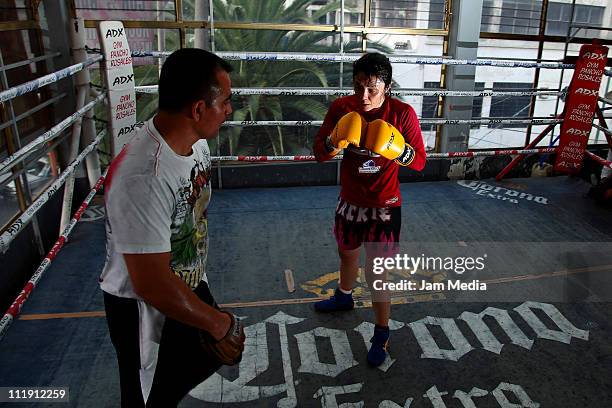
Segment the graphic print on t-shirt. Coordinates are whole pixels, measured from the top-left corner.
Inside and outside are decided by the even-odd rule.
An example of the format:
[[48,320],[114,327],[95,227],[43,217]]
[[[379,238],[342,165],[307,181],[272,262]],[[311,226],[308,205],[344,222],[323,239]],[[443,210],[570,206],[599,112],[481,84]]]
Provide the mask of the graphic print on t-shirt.
[[196,161],[191,171],[190,180],[180,179],[181,187],[177,193],[176,214],[171,229],[171,250],[172,254],[171,267],[177,276],[184,280],[192,289],[196,287],[204,275],[208,248],[207,206],[210,199],[210,184],[211,168],[204,163]]

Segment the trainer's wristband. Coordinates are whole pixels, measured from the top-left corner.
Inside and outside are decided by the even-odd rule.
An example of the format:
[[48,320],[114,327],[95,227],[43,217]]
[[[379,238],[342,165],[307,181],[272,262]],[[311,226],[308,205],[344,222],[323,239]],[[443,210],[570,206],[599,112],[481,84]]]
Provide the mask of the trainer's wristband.
[[411,164],[415,157],[415,152],[412,146],[407,143],[406,142],[404,152],[397,158],[395,160],[398,164],[404,166],[408,166]]

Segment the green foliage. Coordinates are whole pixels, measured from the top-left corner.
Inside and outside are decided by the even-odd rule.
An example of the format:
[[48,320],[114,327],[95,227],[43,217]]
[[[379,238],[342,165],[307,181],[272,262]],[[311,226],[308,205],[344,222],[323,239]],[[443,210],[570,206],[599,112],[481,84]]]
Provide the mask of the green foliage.
[[[340,82],[340,64],[332,63],[301,61],[231,61],[234,69],[231,75],[232,87],[264,88],[269,87],[323,87],[338,86]],[[335,32],[216,29],[214,33],[215,51],[230,51],[311,53],[337,53],[340,49],[340,34]],[[219,139],[211,142],[211,148],[214,153],[219,142],[221,154],[240,155],[258,154],[265,155],[308,154],[315,133],[314,129],[266,126],[262,127],[241,127],[223,128]],[[340,10],[340,0],[332,0],[315,10],[308,10],[314,0],[268,0],[264,1],[244,0],[213,0],[214,20],[218,22],[261,22],[315,24],[328,13]],[[232,103],[234,111],[232,120],[322,120],[330,103],[329,98],[317,96],[304,96],[298,97],[253,95],[234,97]],[[152,115],[157,105],[156,98],[139,105],[139,118]],[[184,0],[184,18],[193,18],[195,0]],[[353,41],[344,43],[344,52],[361,52],[361,41]],[[344,64],[342,80],[345,87],[351,83],[351,64]],[[149,83],[149,78],[157,76],[156,65],[151,73],[136,77],[139,83]],[[348,0],[346,7],[356,11],[359,2]],[[169,38],[166,42],[166,49],[178,49],[171,45],[179,39]],[[186,46],[193,47],[194,35],[188,35]]]
[[[215,45],[217,51],[320,52],[338,52],[339,44],[334,42],[334,34],[327,32],[256,30],[215,30]],[[333,75],[325,65],[337,65],[297,61],[235,61],[232,76],[232,86],[254,88],[299,86],[304,87],[329,87],[328,76]],[[231,22],[275,22],[313,24],[328,12],[339,9],[340,1],[331,2],[309,16],[307,8],[312,0],[297,0],[291,3],[284,0],[259,1],[241,0],[214,0],[214,17],[216,21]],[[311,120],[322,119],[327,109],[325,98],[309,97],[290,98],[285,96],[272,96],[255,95],[234,98],[234,120],[288,120],[292,119]],[[236,127],[222,131],[223,151],[232,154],[265,154],[280,155],[293,153],[301,147],[295,129],[284,127]]]

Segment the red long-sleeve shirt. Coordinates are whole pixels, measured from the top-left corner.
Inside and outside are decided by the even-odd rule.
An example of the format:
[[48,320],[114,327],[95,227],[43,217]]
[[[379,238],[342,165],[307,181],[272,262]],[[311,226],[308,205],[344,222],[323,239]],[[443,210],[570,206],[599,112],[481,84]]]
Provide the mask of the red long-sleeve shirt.
[[[341,165],[341,198],[354,205],[364,207],[378,208],[400,206],[402,201],[400,193],[398,174],[399,168],[398,164],[381,156],[368,155],[367,151],[358,152],[358,149],[346,148],[344,153]],[[367,112],[362,112],[359,97],[352,95],[336,99],[331,105],[315,139],[314,146],[314,153],[318,162],[329,160],[334,156],[327,152],[325,145],[325,140],[331,133],[339,119],[347,113],[354,111],[358,112],[369,122],[377,119],[381,119],[395,126],[415,151],[415,157],[409,167],[418,171],[424,168],[426,160],[426,155],[422,136],[418,119],[414,110],[410,105],[391,97],[387,97],[380,108]]]

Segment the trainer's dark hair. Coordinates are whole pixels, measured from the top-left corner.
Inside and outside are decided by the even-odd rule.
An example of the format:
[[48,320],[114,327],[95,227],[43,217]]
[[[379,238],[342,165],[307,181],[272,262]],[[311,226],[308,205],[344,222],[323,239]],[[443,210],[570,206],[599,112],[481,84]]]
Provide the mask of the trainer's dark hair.
[[191,48],[184,48],[174,52],[168,56],[162,67],[159,81],[158,92],[159,110],[173,112],[178,112],[198,100],[204,99],[208,106],[212,103],[218,92],[217,87],[216,73],[220,70],[231,72],[232,68],[229,63],[216,55],[203,49]]
[[390,61],[384,54],[374,52],[376,53],[367,53],[353,63],[353,79],[357,74],[362,73],[369,77],[370,76],[375,76],[384,81],[386,87],[390,86],[392,79],[392,69]]

